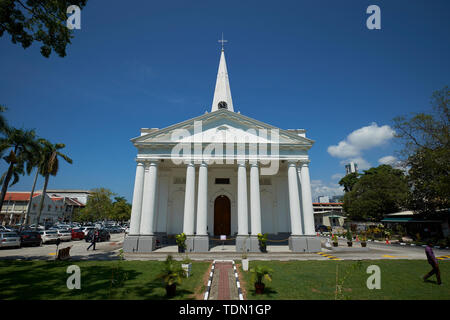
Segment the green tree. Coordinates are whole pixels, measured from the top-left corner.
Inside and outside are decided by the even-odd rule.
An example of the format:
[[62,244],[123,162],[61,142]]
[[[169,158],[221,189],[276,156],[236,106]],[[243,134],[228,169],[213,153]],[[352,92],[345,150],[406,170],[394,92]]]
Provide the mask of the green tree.
[[343,186],[344,187],[344,191],[347,192],[351,191],[353,187],[356,183],[357,182],[360,175],[360,174],[356,173],[352,173],[348,174],[339,181],[339,185]]
[[65,147],[65,144],[60,143],[54,144],[44,139],[38,139],[41,146],[41,152],[42,156],[39,162],[39,174],[44,177],[44,185],[43,190],[38,208],[37,220],[36,221],[36,226],[39,224],[47,189],[48,183],[50,176],[56,176],[59,171],[59,161],[58,157],[62,158],[68,163],[72,164],[72,159],[67,156],[59,151]]
[[129,220],[131,216],[131,204],[127,203],[126,199],[123,197],[115,197],[115,202],[113,203],[113,207],[110,215],[109,218],[115,221],[119,221],[121,222]]
[[70,39],[73,38],[73,30],[67,29],[67,8],[71,5],[76,5],[82,9],[86,4],[88,0],[0,0],[0,37],[6,32],[11,35],[11,40],[14,44],[19,43],[23,48],[27,48],[35,41],[42,43],[40,51],[44,57],[49,57],[51,53],[52,49],[61,57],[66,56],[66,48],[67,44],[71,43]]
[[5,128],[5,136],[0,139],[0,154],[2,154],[9,151],[9,154],[3,158],[8,166],[8,170],[4,172],[0,179],[2,186],[0,198],[0,211],[1,211],[8,187],[16,184],[19,180],[21,175],[27,173],[29,175],[33,167],[32,159],[35,152],[37,152],[38,146],[34,130],[24,130],[7,127],[9,128]]
[[396,138],[404,145],[401,153],[404,158],[405,165],[410,168],[408,174],[408,179],[411,190],[409,201],[410,208],[421,213],[430,214],[443,209],[448,209],[450,205],[450,140],[449,128],[450,120],[449,111],[450,91],[447,85],[442,89],[433,93],[431,102],[432,110],[430,113],[420,113],[414,114],[410,117],[401,116],[394,119],[394,127],[396,131]]
[[385,214],[399,211],[405,204],[407,200],[409,190],[407,180],[402,170],[395,169],[388,165],[381,165],[377,167],[365,171],[354,185],[351,191],[344,194],[344,200],[343,209],[351,219],[358,220],[373,220],[378,221],[382,219]]
[[113,208],[111,197],[115,195],[111,190],[104,188],[96,188],[92,189],[88,199],[86,205],[80,212],[79,219],[82,221],[96,221],[106,219],[110,216]]

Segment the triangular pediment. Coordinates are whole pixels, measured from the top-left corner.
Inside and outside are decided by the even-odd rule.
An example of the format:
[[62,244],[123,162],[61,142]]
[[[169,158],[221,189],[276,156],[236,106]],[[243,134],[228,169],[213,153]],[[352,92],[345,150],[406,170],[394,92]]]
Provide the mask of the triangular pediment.
[[269,143],[277,143],[281,145],[303,146],[309,149],[313,145],[314,141],[301,136],[291,131],[281,129],[240,114],[224,109],[204,114],[204,115],[181,122],[165,128],[153,131],[131,140],[136,146],[141,146],[155,144],[198,143]]

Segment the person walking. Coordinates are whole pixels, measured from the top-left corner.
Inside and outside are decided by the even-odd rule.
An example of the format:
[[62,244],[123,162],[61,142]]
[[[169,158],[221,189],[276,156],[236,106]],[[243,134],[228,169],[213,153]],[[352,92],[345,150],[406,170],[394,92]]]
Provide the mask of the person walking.
[[98,232],[96,228],[93,232],[91,240],[91,244],[88,246],[87,250],[89,250],[89,248],[93,246],[93,251],[97,250],[95,249],[96,243],[98,239]]
[[437,281],[438,285],[441,285],[441,280],[439,267],[437,259],[436,259],[432,249],[432,245],[433,245],[431,241],[428,241],[425,251],[427,257],[428,263],[432,266],[432,270],[422,278],[425,281],[434,274],[436,274]]

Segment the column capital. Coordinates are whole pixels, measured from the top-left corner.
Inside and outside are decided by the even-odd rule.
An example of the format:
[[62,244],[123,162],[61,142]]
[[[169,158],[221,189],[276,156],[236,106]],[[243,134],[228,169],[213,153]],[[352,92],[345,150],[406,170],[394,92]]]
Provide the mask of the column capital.
[[207,161],[201,161],[203,162],[199,163],[199,167],[208,167],[208,165]]
[[299,166],[304,167],[309,167],[310,160],[302,160],[301,162],[300,160]]
[[288,166],[297,166],[299,161],[297,160],[288,160]]
[[243,159],[239,159],[241,160],[236,160],[238,166],[246,166],[247,160]]
[[259,162],[256,160],[252,160],[254,161],[249,161],[250,168],[251,167],[259,167]]
[[183,163],[188,167],[190,166],[195,167],[195,162],[191,160],[184,160]]
[[158,166],[159,162],[159,160],[143,160],[143,164],[144,163],[146,168]]

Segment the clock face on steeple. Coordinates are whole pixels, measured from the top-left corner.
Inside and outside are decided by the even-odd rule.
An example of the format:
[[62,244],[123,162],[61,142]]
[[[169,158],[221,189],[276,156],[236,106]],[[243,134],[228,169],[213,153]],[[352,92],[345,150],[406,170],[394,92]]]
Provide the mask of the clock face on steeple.
[[227,109],[228,107],[226,102],[224,101],[220,101],[218,104],[218,108],[221,109]]

